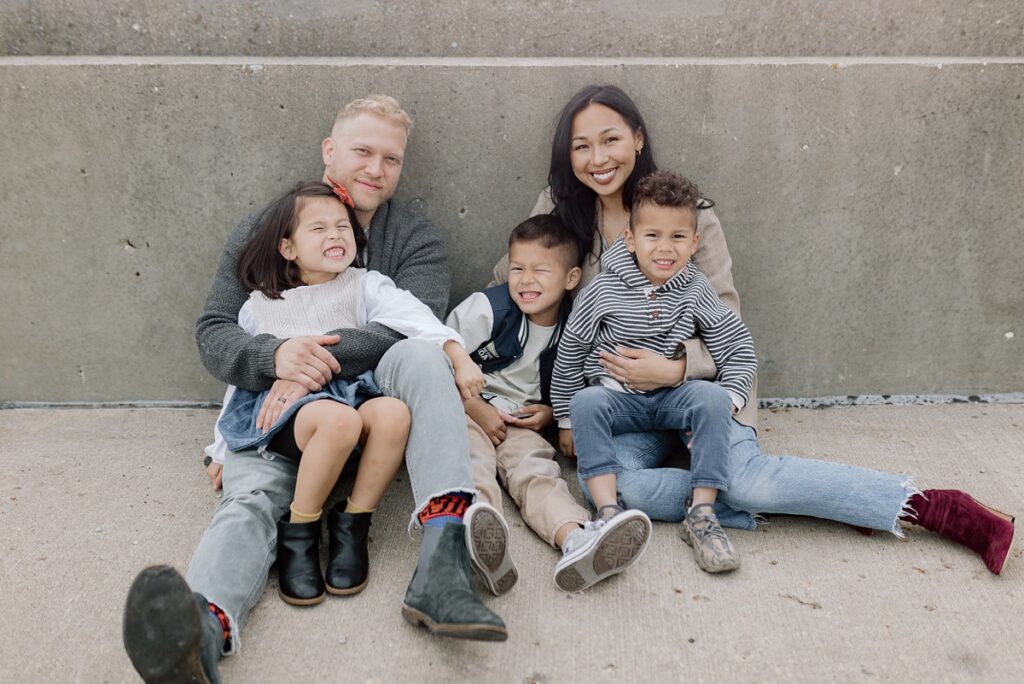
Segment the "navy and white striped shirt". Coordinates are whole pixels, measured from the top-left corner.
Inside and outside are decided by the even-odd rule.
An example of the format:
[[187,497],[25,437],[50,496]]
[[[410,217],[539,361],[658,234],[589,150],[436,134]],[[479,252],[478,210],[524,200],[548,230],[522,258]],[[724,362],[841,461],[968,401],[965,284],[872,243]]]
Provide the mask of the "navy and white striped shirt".
[[555,415],[562,427],[569,414],[569,403],[573,395],[588,385],[601,383],[626,392],[634,392],[612,379],[599,363],[599,351],[615,354],[615,346],[641,348],[671,358],[683,341],[696,337],[704,341],[718,369],[716,382],[728,390],[738,408],[742,408],[749,399],[757,362],[751,335],[738,316],[722,303],[705,276],[690,262],[664,285],[654,286],[640,270],[621,237],[602,256],[602,271],[574,300],[573,309],[559,345],[551,386],[551,397]]

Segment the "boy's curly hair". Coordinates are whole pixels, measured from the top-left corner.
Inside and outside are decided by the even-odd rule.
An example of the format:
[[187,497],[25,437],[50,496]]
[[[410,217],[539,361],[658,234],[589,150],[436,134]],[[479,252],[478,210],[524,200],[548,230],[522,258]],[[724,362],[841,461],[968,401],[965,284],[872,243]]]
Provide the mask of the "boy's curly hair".
[[631,210],[631,224],[638,208],[644,204],[649,203],[664,207],[697,209],[702,201],[698,188],[694,183],[676,172],[668,170],[658,170],[643,177],[638,181],[635,188]]

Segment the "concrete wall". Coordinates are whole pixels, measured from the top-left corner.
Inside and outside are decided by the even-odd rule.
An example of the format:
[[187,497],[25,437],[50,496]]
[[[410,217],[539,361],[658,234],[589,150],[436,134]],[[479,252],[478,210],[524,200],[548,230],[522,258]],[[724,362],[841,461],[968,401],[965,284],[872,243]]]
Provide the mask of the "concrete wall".
[[648,119],[660,166],[684,170],[715,200],[729,241],[745,316],[759,345],[762,396],[1012,392],[1024,389],[1024,243],[1020,238],[1024,221],[1024,61],[923,61],[657,60],[624,64],[598,60],[307,60],[6,58],[0,69],[0,290],[3,294],[0,401],[207,400],[219,398],[222,387],[201,369],[191,335],[226,234],[236,222],[294,181],[319,176],[318,149],[339,104],[370,90],[398,96],[417,120],[399,197],[418,204],[441,226],[449,246],[454,280],[453,303],[484,282],[510,228],[527,214],[544,182],[553,118],[569,94],[588,82],[617,82],[634,95]]
[[0,55],[88,55],[439,56],[689,56],[693,57],[854,55],[861,56],[1015,56],[1024,53],[1024,4],[1017,0],[962,1],[958,0],[664,0],[516,0],[509,2],[479,2],[475,0],[256,0],[252,2],[226,2],[222,0],[6,0],[0,8]]

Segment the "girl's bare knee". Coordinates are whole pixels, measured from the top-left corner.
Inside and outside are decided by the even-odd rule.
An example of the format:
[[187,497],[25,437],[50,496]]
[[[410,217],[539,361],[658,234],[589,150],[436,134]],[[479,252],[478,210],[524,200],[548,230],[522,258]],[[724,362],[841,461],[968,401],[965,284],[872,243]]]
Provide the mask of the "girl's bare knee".
[[362,430],[362,419],[359,413],[350,406],[332,401],[332,406],[324,410],[318,421],[318,430],[324,430],[341,437],[350,436],[357,437]]
[[377,427],[386,427],[389,432],[400,433],[407,433],[411,424],[411,414],[406,404],[401,400],[390,397],[379,397],[362,404],[359,410],[366,430],[371,430]]

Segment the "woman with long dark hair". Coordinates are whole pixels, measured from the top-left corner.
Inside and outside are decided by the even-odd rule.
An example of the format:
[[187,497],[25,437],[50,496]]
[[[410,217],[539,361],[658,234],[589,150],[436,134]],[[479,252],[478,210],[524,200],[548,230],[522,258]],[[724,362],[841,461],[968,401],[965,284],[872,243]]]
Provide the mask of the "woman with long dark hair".
[[[791,514],[845,522],[867,534],[876,529],[902,536],[901,519],[929,529],[980,554],[990,572],[1000,573],[1013,539],[1014,517],[984,505],[959,490],[918,490],[909,477],[812,459],[768,456],[761,451],[756,436],[756,393],[734,420],[727,466],[730,476],[730,488],[719,497],[715,512],[723,526],[754,529],[756,514]],[[618,87],[590,85],[577,92],[563,108],[554,133],[548,187],[542,193],[532,213],[556,213],[580,239],[581,285],[586,285],[600,270],[603,250],[621,237],[627,227],[636,181],[656,168],[650,133],[633,99]],[[689,471],[663,465],[672,441],[666,433],[631,433],[615,437],[617,460],[623,469],[617,480],[619,498],[626,507],[642,510],[655,520],[679,521],[685,516],[685,501],[691,488]],[[616,380],[642,392],[671,387],[691,379],[714,379],[718,370],[700,339],[693,339],[672,360],[644,350],[619,348],[617,355],[602,353],[602,366]],[[705,274],[725,305],[739,315],[739,300],[731,275],[731,260],[720,223],[706,199],[698,207],[696,228],[701,240],[692,262]],[[495,266],[493,282],[507,281],[507,257]]]
[[[577,92],[562,109],[554,133],[547,189],[543,190],[530,215],[554,213],[576,234],[580,244],[581,287],[586,285],[600,272],[600,258],[605,249],[622,236],[628,224],[635,185],[640,178],[657,169],[651,135],[636,104],[624,91],[613,85],[589,85]],[[625,350],[623,357],[603,356],[606,367],[612,376],[629,382],[631,387],[644,391],[677,384],[687,379],[714,378],[716,366],[702,341],[694,338],[686,343],[685,354],[681,359],[667,359],[642,350]],[[731,273],[731,260],[721,225],[713,209],[714,203],[705,198],[698,207],[697,225],[701,243],[693,259],[695,265],[704,273],[724,304],[739,316],[740,304]],[[751,399],[736,418],[745,425],[756,427],[756,380]],[[494,269],[492,284],[507,281],[507,257],[503,257]]]

